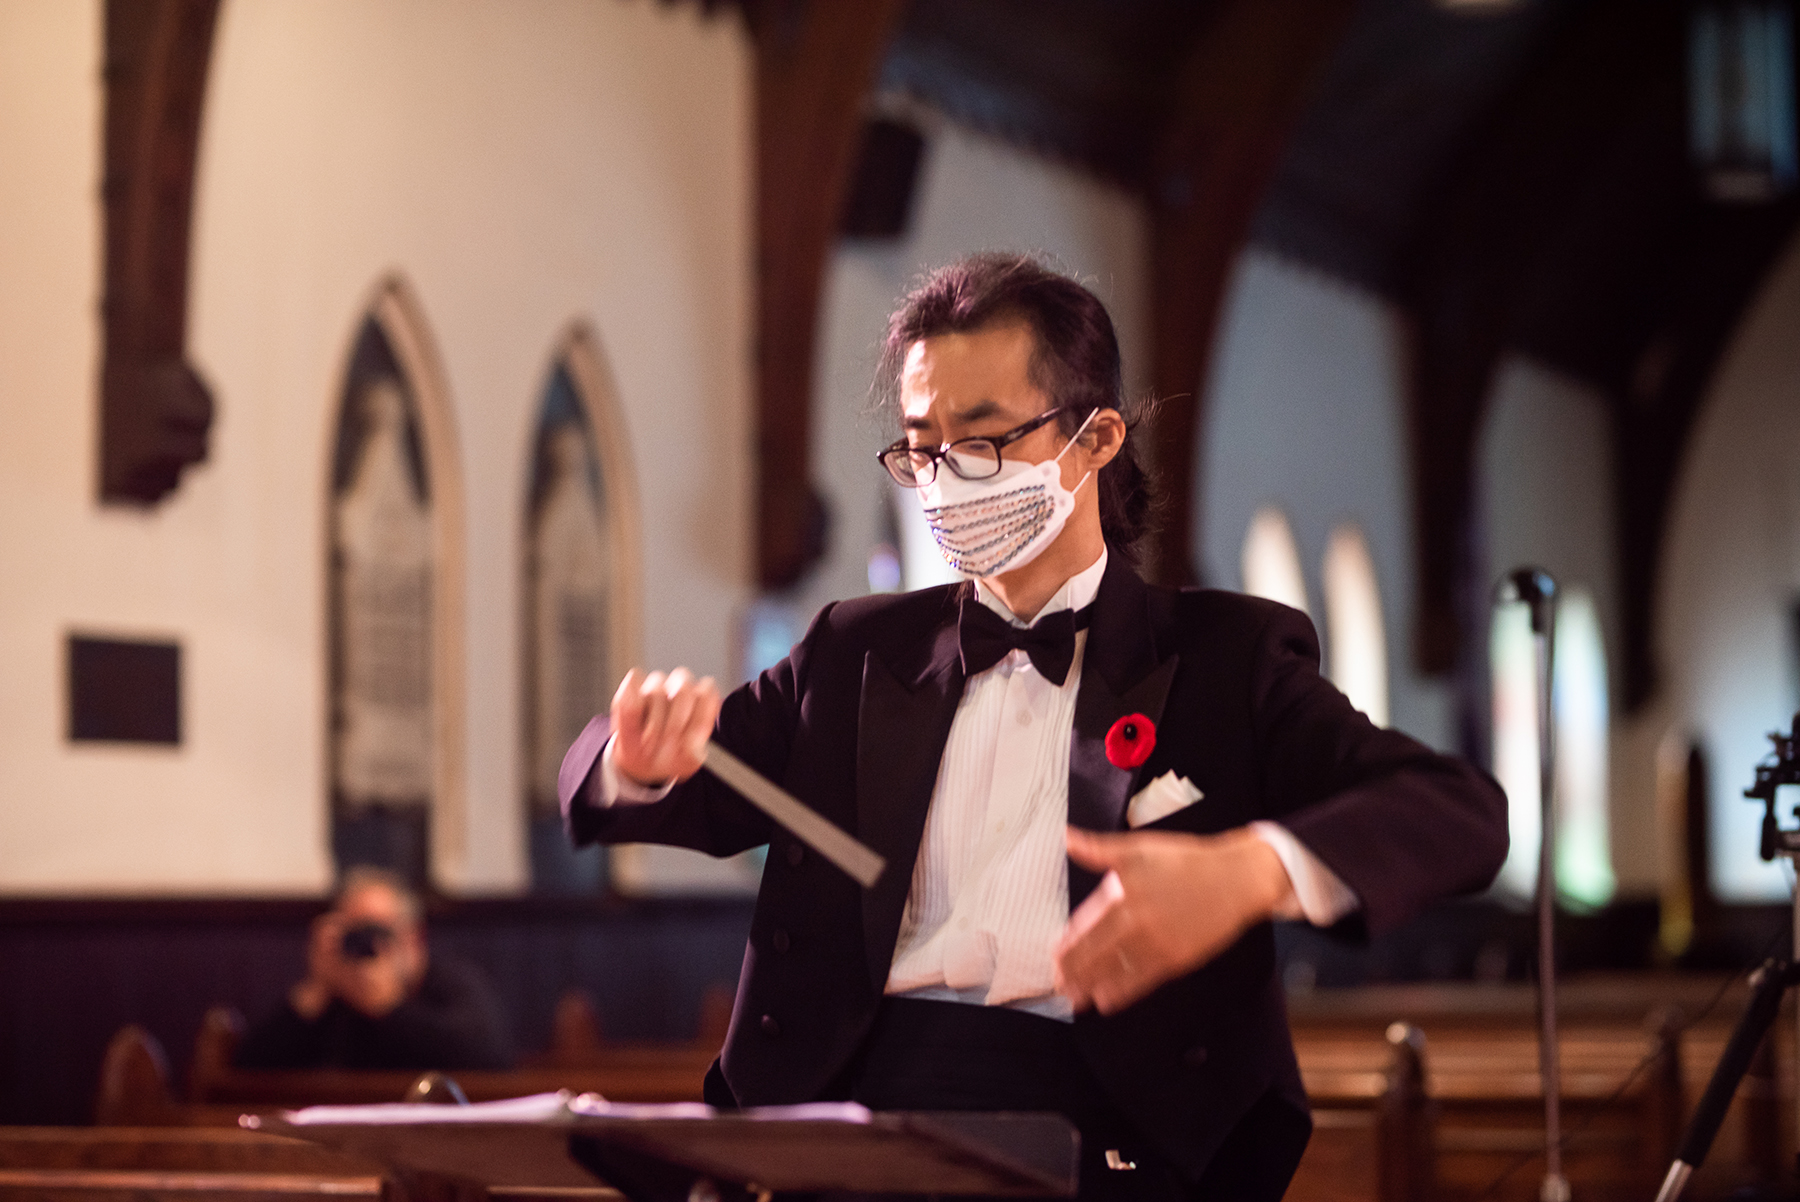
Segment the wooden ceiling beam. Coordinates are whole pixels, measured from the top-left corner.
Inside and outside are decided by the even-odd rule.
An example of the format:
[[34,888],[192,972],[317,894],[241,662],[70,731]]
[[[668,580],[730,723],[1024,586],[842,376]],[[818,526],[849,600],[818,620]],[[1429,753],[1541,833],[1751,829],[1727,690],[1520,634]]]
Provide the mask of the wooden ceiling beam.
[[1317,75],[1340,40],[1355,7],[1354,0],[1227,0],[1200,35],[1184,68],[1147,187],[1151,221],[1152,325],[1152,387],[1161,404],[1146,430],[1145,447],[1164,496],[1162,521],[1144,549],[1144,570],[1155,581],[1172,584],[1194,583],[1195,497],[1200,486],[1196,443],[1202,417],[1203,395],[1225,293],[1258,206],[1278,166]]
[[105,503],[154,504],[175,488],[184,469],[205,459],[213,405],[210,391],[185,358],[191,212],[200,123],[218,0],[108,0],[105,12],[105,158],[103,192],[105,246],[100,441],[100,497]]
[[757,580],[762,589],[791,588],[824,552],[827,512],[809,478],[813,368],[820,296],[854,162],[866,96],[877,74],[904,0],[763,0],[744,4],[756,54],[756,246],[755,467]]

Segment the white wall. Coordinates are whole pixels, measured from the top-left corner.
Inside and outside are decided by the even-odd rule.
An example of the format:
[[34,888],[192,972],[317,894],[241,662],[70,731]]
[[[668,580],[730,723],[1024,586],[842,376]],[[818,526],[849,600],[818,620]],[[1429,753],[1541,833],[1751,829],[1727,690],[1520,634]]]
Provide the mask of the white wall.
[[1315,621],[1322,616],[1322,561],[1332,528],[1347,518],[1362,526],[1378,575],[1387,633],[1392,725],[1436,747],[1454,744],[1454,714],[1447,686],[1417,676],[1411,658],[1415,580],[1404,412],[1405,362],[1401,318],[1396,308],[1356,289],[1254,247],[1242,256],[1229,285],[1198,433],[1197,562],[1208,584],[1241,588],[1240,553],[1252,516],[1264,504],[1278,505],[1289,517],[1298,543]]
[[[99,507],[94,500],[101,101],[99,0],[3,0],[0,12],[0,410],[0,830],[0,891],[314,890],[326,883],[324,494],[334,406],[351,340],[377,279],[396,270],[410,281],[426,312],[452,395],[466,495],[467,862],[446,867],[450,884],[477,892],[521,883],[520,539],[532,424],[555,341],[573,317],[597,329],[619,389],[644,496],[646,659],[729,673],[732,617],[746,595],[749,561],[747,468],[750,322],[750,62],[740,24],[683,6],[543,0],[528,6],[497,0],[262,0],[224,5],[214,49],[196,195],[189,352],[219,401],[210,457],[165,504],[146,514]],[[73,746],[63,741],[62,639],[69,628],[177,636],[184,646],[184,744],[176,750]]]
[[1783,899],[1790,889],[1779,863],[1765,866],[1756,856],[1761,807],[1740,797],[1769,747],[1763,732],[1788,726],[1796,705],[1796,654],[1789,616],[1800,595],[1800,335],[1800,237],[1785,250],[1721,360],[1691,435],[1671,508],[1658,578],[1656,642],[1668,714],[1675,730],[1698,737],[1708,755],[1714,888],[1727,900]]
[[[1623,671],[1613,443],[1608,399],[1599,391],[1537,362],[1511,355],[1498,364],[1477,444],[1477,497],[1486,542],[1485,579],[1494,583],[1514,568],[1533,564],[1549,571],[1564,589],[1584,588],[1591,597],[1601,625],[1614,715],[1620,713],[1618,691]],[[1613,773],[1608,813],[1612,863],[1620,889],[1626,893],[1653,894],[1657,881],[1653,788],[1646,787],[1643,772]],[[1616,743],[1614,757],[1634,754],[1628,743]]]
[[1584,585],[1593,597],[1603,623],[1609,662],[1616,664],[1621,653],[1612,437],[1606,396],[1580,382],[1533,361],[1510,355],[1498,364],[1477,443],[1477,496],[1486,539],[1486,579],[1494,581],[1513,568],[1532,563],[1549,571],[1562,585]]
[[1120,337],[1127,390],[1142,391],[1148,374],[1148,235],[1142,207],[1130,195],[1077,170],[1022,152],[946,121],[931,121],[909,233],[894,241],[839,243],[825,281],[815,370],[813,478],[831,506],[833,526],[828,557],[789,599],[801,623],[828,600],[867,593],[867,553],[878,537],[885,477],[873,455],[899,433],[896,424],[870,413],[870,387],[888,317],[897,302],[922,273],[970,253],[989,250],[1039,253],[1092,289],[1107,304]]

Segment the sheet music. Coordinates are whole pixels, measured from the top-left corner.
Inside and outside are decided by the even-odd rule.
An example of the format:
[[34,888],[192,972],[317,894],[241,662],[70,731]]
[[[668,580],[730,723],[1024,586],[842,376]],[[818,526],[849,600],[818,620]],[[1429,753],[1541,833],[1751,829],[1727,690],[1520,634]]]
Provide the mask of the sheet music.
[[[597,1093],[574,1094],[566,1090],[499,1100],[456,1105],[437,1103],[390,1103],[351,1105],[322,1105],[282,1112],[280,1119],[293,1126],[484,1124],[540,1124],[578,1118],[653,1120],[707,1120],[719,1113],[703,1102],[627,1103],[609,1101]],[[748,1118],[770,1121],[819,1121],[867,1124],[871,1118],[870,1110],[854,1102],[822,1102],[754,1108],[734,1113]]]
[[450,1123],[544,1123],[569,1116],[574,1095],[565,1090],[500,1100],[465,1104],[418,1103],[394,1103],[351,1105],[320,1105],[281,1113],[281,1120],[296,1126],[343,1125],[408,1125]]

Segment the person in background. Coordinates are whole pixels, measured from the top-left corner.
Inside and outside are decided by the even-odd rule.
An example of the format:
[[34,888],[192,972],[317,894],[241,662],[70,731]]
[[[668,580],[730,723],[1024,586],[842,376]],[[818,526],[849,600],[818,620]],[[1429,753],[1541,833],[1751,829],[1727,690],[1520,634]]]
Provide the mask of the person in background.
[[249,1031],[236,1053],[236,1063],[243,1068],[323,1068],[437,1070],[506,1068],[513,1057],[502,1014],[490,986],[474,966],[428,951],[420,899],[394,874],[366,866],[347,871],[331,908],[315,920],[310,931],[307,976],[292,987],[284,1004]]

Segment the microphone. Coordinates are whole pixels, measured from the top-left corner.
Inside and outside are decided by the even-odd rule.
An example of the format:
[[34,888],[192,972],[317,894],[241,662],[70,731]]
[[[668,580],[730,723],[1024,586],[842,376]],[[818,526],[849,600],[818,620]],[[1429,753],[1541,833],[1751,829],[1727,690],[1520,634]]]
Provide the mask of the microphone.
[[1562,1169],[1561,1080],[1557,1022],[1554,940],[1555,858],[1553,669],[1554,631],[1557,583],[1547,571],[1537,566],[1521,566],[1501,579],[1494,590],[1495,604],[1527,604],[1537,652],[1537,697],[1540,821],[1540,841],[1537,892],[1539,960],[1538,985],[1540,1073],[1545,1105],[1544,1137],[1546,1170],[1540,1192],[1541,1202],[1568,1202],[1571,1193]]
[[1501,578],[1495,589],[1495,602],[1500,603],[1524,603],[1530,606],[1533,634],[1542,634],[1548,629],[1556,600],[1557,583],[1545,569],[1533,566],[1523,566]]

